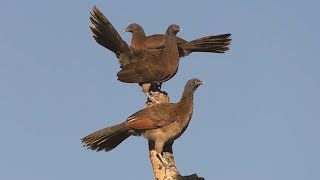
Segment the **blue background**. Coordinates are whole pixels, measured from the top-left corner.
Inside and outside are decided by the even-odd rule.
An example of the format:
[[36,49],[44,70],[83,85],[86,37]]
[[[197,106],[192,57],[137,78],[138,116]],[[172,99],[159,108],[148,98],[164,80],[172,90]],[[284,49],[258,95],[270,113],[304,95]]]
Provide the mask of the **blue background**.
[[128,116],[144,106],[145,97],[138,85],[121,83],[116,78],[116,72],[120,69],[114,54],[95,43],[89,28],[89,13],[94,3],[106,15],[127,42],[130,42],[131,35],[122,31],[131,23],[136,22],[143,26],[147,34],[164,33],[168,25],[175,23],[180,25],[183,31],[178,35],[188,40],[213,34],[232,33],[232,49],[225,54],[194,53],[180,61],[180,69],[175,77],[162,86],[170,95],[172,103],[179,100],[185,83],[189,79],[195,77],[207,82],[196,91],[194,116],[187,131],[174,145],[175,158],[180,172],[185,175],[195,173],[208,179],[231,180],[285,180],[320,180],[320,147],[319,143],[320,113],[320,76],[319,35],[320,29],[319,14],[320,2],[315,0],[254,1],[179,1],[111,1],[19,1],[3,0],[0,7],[0,149],[0,179],[7,180],[30,179],[34,180],[81,179],[152,179],[153,175],[148,156],[147,141],[143,138],[132,137],[112,152],[96,152],[84,149],[79,141],[82,137],[98,129],[121,122]]

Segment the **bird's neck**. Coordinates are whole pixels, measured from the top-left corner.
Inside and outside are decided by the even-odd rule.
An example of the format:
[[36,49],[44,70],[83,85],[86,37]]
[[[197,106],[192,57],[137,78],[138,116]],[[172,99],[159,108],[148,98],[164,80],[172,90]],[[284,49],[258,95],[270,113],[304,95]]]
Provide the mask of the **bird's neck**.
[[138,49],[144,49],[144,42],[146,38],[146,36],[144,32],[140,31],[141,32],[136,32],[132,34],[131,45],[133,48]]
[[188,108],[185,106],[190,106],[194,107],[193,106],[194,96],[194,91],[190,90],[185,90],[183,93],[183,94],[179,103],[181,107],[182,106],[184,106],[186,107],[184,108]]
[[170,61],[170,64],[172,64],[172,59],[177,60],[176,61],[176,65],[178,64],[179,60],[179,55],[177,45],[174,39],[175,37],[171,35],[169,36],[171,37],[166,37],[165,42],[166,40],[166,43],[163,53],[168,54],[173,58],[171,59],[165,58],[166,60]]
[[194,105],[193,98],[193,92],[189,92],[184,92],[181,99],[179,103],[179,107],[181,114],[181,116],[184,116],[184,118],[180,118],[180,125],[185,129],[188,125],[192,117]]
[[173,52],[170,52],[174,54],[172,55],[178,55],[178,51],[177,46],[174,40],[170,39],[168,41],[167,39],[166,45],[164,51],[169,51],[169,49]]

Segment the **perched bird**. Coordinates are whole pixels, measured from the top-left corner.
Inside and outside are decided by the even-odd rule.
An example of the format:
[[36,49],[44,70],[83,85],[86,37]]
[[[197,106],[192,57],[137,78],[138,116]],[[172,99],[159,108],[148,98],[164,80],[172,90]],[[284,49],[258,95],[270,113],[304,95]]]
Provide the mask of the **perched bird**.
[[147,86],[151,84],[160,84],[164,82],[169,80],[177,73],[179,65],[179,56],[177,46],[174,39],[176,33],[180,31],[180,27],[177,25],[170,25],[167,30],[164,36],[165,40],[164,48],[159,55],[155,56],[152,58],[144,58],[138,61],[131,63],[121,68],[123,69],[117,73],[118,79],[123,82],[130,83],[138,83]]
[[142,87],[143,92],[152,100],[156,103],[149,93],[151,85],[153,87],[161,86],[162,83],[171,79],[175,75],[178,70],[179,62],[179,55],[176,42],[175,41],[175,35],[180,31],[180,27],[174,24],[169,26],[164,36],[164,49],[140,50],[131,49],[121,37],[112,25],[100,11],[98,8],[94,7],[91,13],[90,19],[92,23],[91,31],[92,30],[94,39],[101,45],[115,53],[119,60],[121,69],[117,74],[119,81],[130,83],[139,83]]
[[125,121],[119,124],[99,130],[81,139],[85,147],[93,150],[100,151],[102,150],[109,151],[115,148],[123,141],[132,135],[142,135],[147,139],[153,141],[155,144],[155,148],[158,157],[165,167],[168,165],[162,155],[164,143],[172,142],[181,136],[188,126],[192,116],[194,103],[194,93],[197,87],[204,82],[196,78],[190,80],[186,83],[185,88],[180,101],[177,103],[168,103],[158,104],[148,107],[137,112],[128,117]]
[[[179,37],[175,37],[175,40],[178,46],[179,52],[179,56],[182,57],[186,56],[193,52],[206,52],[219,53],[223,53],[229,49],[228,45],[229,46],[231,42],[231,37],[230,39],[231,34],[220,34],[222,35],[208,36],[190,41],[189,42]],[[163,49],[165,44],[165,35],[161,34],[157,34],[146,36],[143,28],[139,24],[133,23],[128,26],[125,30],[127,32],[132,32],[131,47],[134,49],[140,50],[151,49]]]

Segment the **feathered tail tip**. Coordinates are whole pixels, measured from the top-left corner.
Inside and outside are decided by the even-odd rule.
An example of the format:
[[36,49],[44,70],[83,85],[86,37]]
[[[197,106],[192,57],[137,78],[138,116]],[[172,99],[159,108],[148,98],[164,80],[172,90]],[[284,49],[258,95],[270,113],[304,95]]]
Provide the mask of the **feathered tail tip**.
[[231,43],[232,39],[231,38],[231,34],[220,34],[222,35],[208,36],[201,38],[196,39],[185,44],[185,47],[182,47],[186,50],[192,52],[208,52],[219,53],[223,53],[229,50],[229,47],[228,47]]
[[109,151],[115,148],[116,147],[123,141],[131,135],[124,126],[123,124],[119,124],[114,126],[108,127],[97,131],[81,139],[83,146],[87,148],[92,150],[99,151],[103,150],[105,151]]

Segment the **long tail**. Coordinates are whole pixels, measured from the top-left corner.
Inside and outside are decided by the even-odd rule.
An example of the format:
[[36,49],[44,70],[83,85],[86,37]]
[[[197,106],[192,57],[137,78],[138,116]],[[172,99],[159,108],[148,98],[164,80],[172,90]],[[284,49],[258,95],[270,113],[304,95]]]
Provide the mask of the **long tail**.
[[179,45],[183,50],[184,55],[182,56],[185,56],[191,53],[192,52],[206,52],[219,53],[223,53],[228,50],[229,50],[229,47],[228,47],[230,44],[232,39],[230,38],[231,34],[220,34],[222,35],[210,36],[209,36],[193,40],[187,43],[181,44]]
[[109,151],[113,149],[118,146],[121,142],[128,138],[131,135],[128,131],[128,130],[123,123],[116,125],[99,130],[81,139],[81,140],[84,144],[85,147],[92,150],[100,151],[102,150]]
[[121,53],[126,53],[130,51],[130,49],[126,42],[124,41],[123,40],[119,34],[113,26],[103,14],[95,5],[90,13],[91,15],[90,19],[92,23],[92,25],[90,28],[93,34],[94,39],[97,43],[113,52],[117,55],[118,58]]

